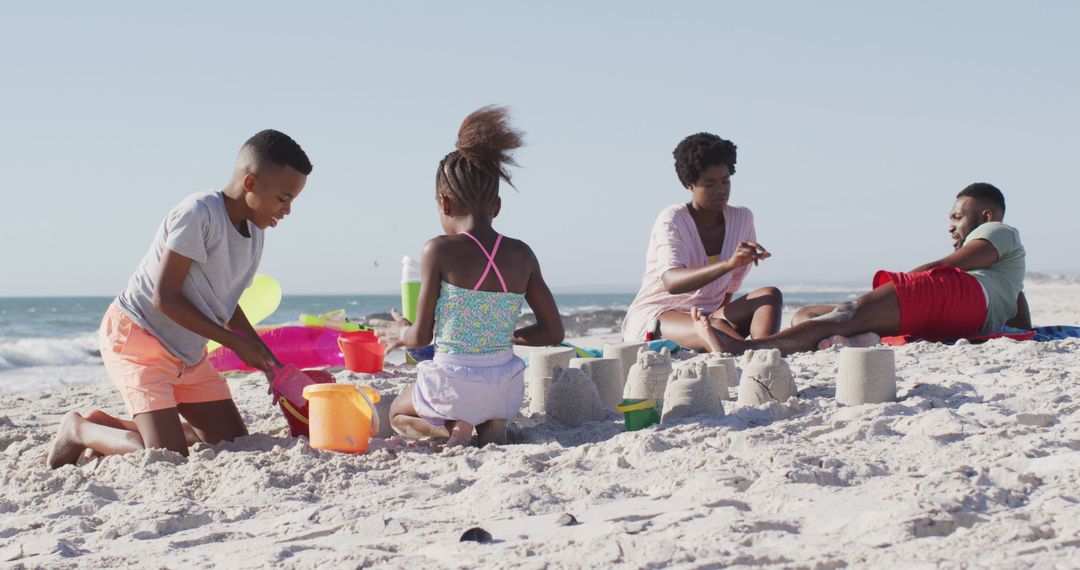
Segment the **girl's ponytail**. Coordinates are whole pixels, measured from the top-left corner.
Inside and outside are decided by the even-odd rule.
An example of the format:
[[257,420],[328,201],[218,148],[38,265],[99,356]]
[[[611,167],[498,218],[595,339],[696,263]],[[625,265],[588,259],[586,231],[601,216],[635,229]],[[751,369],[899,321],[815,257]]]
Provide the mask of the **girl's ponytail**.
[[481,108],[467,116],[459,128],[456,150],[447,155],[440,163],[436,181],[437,192],[446,193],[466,207],[487,207],[493,205],[498,196],[498,187],[500,178],[513,186],[507,166],[518,166],[510,153],[523,145],[523,133],[509,126],[509,109],[490,105]]

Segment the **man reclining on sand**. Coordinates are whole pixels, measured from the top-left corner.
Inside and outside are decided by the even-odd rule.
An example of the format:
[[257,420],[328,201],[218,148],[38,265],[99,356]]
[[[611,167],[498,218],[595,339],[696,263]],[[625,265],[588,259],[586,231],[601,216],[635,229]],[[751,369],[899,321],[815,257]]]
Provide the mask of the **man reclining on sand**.
[[835,306],[814,306],[800,310],[791,327],[771,336],[750,340],[735,339],[712,328],[707,315],[697,310],[692,311],[696,331],[714,352],[742,353],[747,350],[777,348],[784,354],[823,348],[836,344],[864,346],[876,344],[882,335],[909,335],[929,341],[951,341],[960,338],[999,331],[1006,324],[1020,328],[1030,328],[1030,318],[1022,290],[1025,268],[1025,252],[1016,229],[1003,223],[1005,200],[1000,190],[988,183],[974,183],[960,192],[950,213],[948,230],[954,241],[954,251],[942,259],[921,265],[908,273],[878,271],[873,280],[873,290],[853,302]]

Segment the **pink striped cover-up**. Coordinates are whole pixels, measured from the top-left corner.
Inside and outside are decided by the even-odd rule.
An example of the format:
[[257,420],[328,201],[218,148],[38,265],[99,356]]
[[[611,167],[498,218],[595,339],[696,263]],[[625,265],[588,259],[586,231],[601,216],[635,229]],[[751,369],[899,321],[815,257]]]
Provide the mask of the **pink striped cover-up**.
[[[655,328],[658,317],[666,311],[688,312],[695,307],[709,313],[718,309],[728,293],[734,294],[738,291],[751,266],[747,265],[724,275],[696,291],[680,294],[668,294],[660,277],[668,270],[678,268],[696,268],[705,266],[710,261],[686,203],[669,206],[661,211],[655,222],[651,232],[646,255],[646,265],[641,287],[629,308],[623,324],[623,339],[627,342],[640,342]],[[724,210],[726,227],[722,250],[714,259],[727,260],[742,241],[757,241],[752,212],[744,207],[728,204]]]

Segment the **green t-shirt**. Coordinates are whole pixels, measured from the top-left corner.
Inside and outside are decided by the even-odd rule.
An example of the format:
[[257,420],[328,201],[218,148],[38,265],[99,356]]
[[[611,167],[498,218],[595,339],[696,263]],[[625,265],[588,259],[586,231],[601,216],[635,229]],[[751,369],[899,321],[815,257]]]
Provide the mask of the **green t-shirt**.
[[1022,291],[1026,268],[1026,253],[1016,229],[1001,222],[987,222],[978,226],[965,238],[964,246],[979,238],[988,241],[998,253],[998,260],[988,268],[971,270],[967,272],[976,277],[987,293],[988,301],[987,317],[981,332],[985,334],[1001,330],[1004,323],[1016,315],[1018,294]]

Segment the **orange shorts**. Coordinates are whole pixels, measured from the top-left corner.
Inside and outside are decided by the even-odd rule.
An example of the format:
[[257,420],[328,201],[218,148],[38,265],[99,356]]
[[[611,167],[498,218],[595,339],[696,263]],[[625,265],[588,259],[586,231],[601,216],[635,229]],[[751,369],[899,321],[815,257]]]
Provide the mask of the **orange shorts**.
[[182,403],[198,403],[231,399],[231,393],[225,380],[211,365],[206,357],[190,367],[174,356],[153,336],[130,319],[114,302],[106,312],[99,330],[100,351],[108,374],[122,396],[129,412],[133,415],[162,409],[173,408]]

